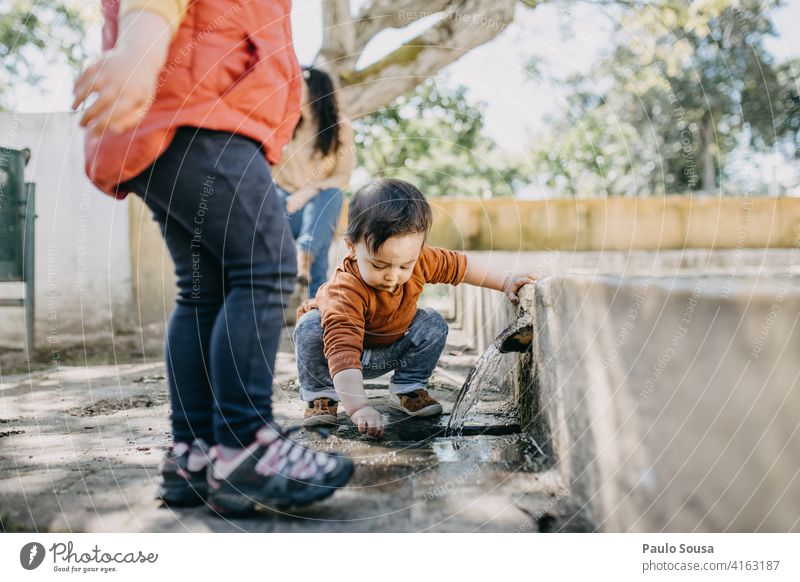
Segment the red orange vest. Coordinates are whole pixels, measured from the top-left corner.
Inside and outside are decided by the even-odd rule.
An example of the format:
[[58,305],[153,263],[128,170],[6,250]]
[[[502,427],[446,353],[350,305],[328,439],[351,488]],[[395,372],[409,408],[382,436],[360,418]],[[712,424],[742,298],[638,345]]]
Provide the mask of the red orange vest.
[[[160,74],[154,102],[145,116],[134,129],[118,134],[107,130],[100,136],[87,136],[85,146],[87,175],[99,189],[118,198],[128,195],[117,186],[142,172],[168,147],[178,126],[191,126],[235,133],[254,139],[262,144],[268,162],[274,165],[280,161],[284,145],[290,140],[300,114],[301,76],[292,43],[290,16],[291,0],[191,0],[181,25],[170,45],[167,61]],[[103,50],[113,48],[117,38],[119,0],[102,0],[105,18]]]

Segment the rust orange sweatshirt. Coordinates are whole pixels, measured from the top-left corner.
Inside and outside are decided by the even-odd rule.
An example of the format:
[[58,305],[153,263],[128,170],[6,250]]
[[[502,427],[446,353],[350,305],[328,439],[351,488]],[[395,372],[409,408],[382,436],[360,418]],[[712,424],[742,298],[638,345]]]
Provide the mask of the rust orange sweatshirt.
[[462,253],[424,245],[408,281],[393,292],[375,289],[369,286],[362,280],[355,257],[347,256],[329,281],[320,288],[315,299],[306,300],[297,311],[298,319],[305,313],[313,309],[319,309],[323,328],[324,351],[332,378],[340,371],[348,369],[361,369],[361,358],[363,350],[388,345],[400,339],[407,331],[417,311],[417,302],[426,283],[442,283],[457,285],[462,282],[466,272],[467,257]]

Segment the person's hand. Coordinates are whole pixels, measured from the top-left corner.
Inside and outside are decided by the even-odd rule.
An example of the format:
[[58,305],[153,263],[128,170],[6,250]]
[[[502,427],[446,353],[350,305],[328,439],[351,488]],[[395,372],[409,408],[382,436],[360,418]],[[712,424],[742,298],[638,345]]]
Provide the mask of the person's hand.
[[96,94],[96,99],[81,117],[80,126],[88,127],[90,132],[98,134],[107,128],[115,132],[121,132],[134,127],[149,109],[159,74],[165,62],[170,41],[169,26],[163,18],[153,13],[140,12],[127,16],[123,22],[125,28],[114,48],[104,53],[81,73],[75,84],[72,110],[76,109],[89,98],[90,94]]
[[308,187],[303,187],[293,194],[287,197],[286,202],[286,207],[287,213],[291,214],[299,211],[315,196],[317,192],[315,189]]
[[384,424],[382,416],[376,409],[371,406],[364,406],[356,411],[351,415],[351,419],[358,428],[360,433],[366,433],[370,436],[379,437],[383,435],[385,430]]
[[503,286],[503,291],[511,302],[515,305],[517,305],[519,301],[518,293],[520,288],[527,284],[535,283],[535,277],[531,274],[511,274],[506,279]]

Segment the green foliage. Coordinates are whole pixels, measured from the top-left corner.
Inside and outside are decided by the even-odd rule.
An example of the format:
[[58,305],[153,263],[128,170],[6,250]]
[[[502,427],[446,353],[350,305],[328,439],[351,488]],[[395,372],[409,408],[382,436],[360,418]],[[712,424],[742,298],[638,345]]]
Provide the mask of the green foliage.
[[605,104],[600,104],[583,113],[578,120],[564,118],[549,122],[552,139],[542,143],[533,150],[533,161],[539,181],[550,191],[576,197],[592,197],[601,196],[608,192],[625,193],[638,191],[643,175],[651,174],[655,167],[654,161],[643,159],[643,153],[635,149],[638,138],[635,127],[623,120],[615,119],[613,111]]
[[45,2],[37,0],[0,0],[0,60],[2,64],[0,71],[0,106],[14,104],[9,94],[11,89],[21,85],[34,86],[43,79],[43,65],[60,60],[77,69],[85,56],[83,46],[87,18],[86,7],[81,8],[75,1],[63,0],[49,0]]
[[453,90],[444,89],[435,80],[428,80],[420,85],[411,93],[398,99],[391,105],[361,118],[354,123],[360,164],[372,176],[383,176],[403,179],[415,184],[428,196],[484,196],[511,195],[523,176],[522,162],[498,151],[493,141],[483,133],[483,104],[472,105],[468,102],[464,86]]
[[[625,13],[616,35],[616,45],[609,54],[601,56],[590,77],[569,78],[571,115],[553,122],[552,138],[539,146],[533,154],[537,169],[545,174],[547,182],[564,194],[625,195],[690,192],[697,190],[714,191],[725,172],[726,156],[742,144],[760,152],[778,146],[790,155],[797,155],[800,124],[800,103],[790,63],[777,64],[764,46],[765,38],[775,34],[768,12],[780,2],[756,0],[699,0],[690,4],[676,0],[663,0]],[[571,160],[554,164],[553,158]]]

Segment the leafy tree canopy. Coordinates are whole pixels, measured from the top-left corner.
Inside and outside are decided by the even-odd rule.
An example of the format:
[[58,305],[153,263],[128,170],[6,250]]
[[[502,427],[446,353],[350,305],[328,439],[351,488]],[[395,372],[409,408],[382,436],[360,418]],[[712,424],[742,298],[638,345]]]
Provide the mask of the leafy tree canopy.
[[33,87],[42,80],[44,65],[61,60],[76,69],[85,58],[84,37],[90,15],[89,7],[72,0],[49,0],[45,2],[37,0],[0,0],[0,74],[0,108],[14,105],[10,90],[23,86]]
[[371,175],[400,178],[415,183],[427,196],[472,196],[487,197],[501,195],[511,195],[525,175],[522,159],[516,159],[498,150],[495,143],[484,132],[483,103],[472,104],[468,101],[466,88],[447,89],[435,80],[428,80],[409,94],[398,99],[390,106],[382,108],[357,120],[355,126],[360,165]]
[[800,109],[796,74],[798,63],[777,63],[765,47],[765,39],[776,34],[769,12],[781,3],[777,0],[701,0],[691,3],[674,0],[662,0],[623,12],[612,49],[600,57],[590,76],[568,78],[570,114],[552,121],[551,137],[534,150],[534,163],[546,182],[561,193],[575,195],[624,195],[670,193],[702,190],[713,193],[724,177],[726,157],[741,144],[759,152],[778,147],[791,156],[799,155]]

